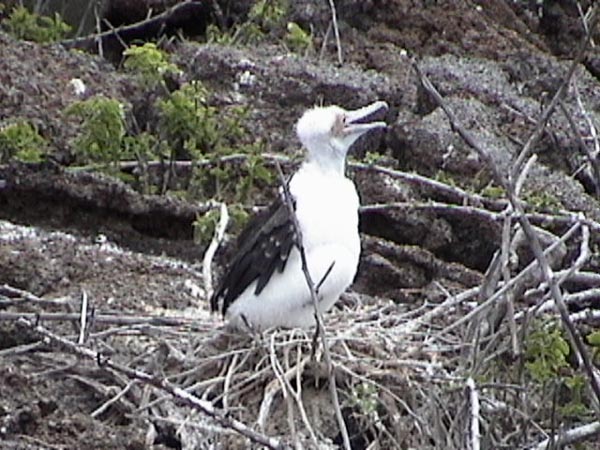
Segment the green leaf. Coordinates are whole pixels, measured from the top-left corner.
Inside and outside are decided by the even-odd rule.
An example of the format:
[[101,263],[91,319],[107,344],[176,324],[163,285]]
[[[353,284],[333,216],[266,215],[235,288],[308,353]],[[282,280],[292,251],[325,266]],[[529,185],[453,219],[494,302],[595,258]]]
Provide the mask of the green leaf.
[[47,149],[47,142],[32,125],[26,122],[20,122],[8,125],[0,129],[0,162],[7,162],[14,158],[21,161],[34,163],[41,162],[44,158],[45,153]]
[[66,113],[81,120],[81,130],[74,142],[75,149],[79,158],[84,162],[97,162],[105,165],[116,164],[124,155],[124,139],[126,132],[125,118],[123,105],[117,100],[99,95],[73,104],[67,108]]
[[53,17],[42,16],[29,12],[29,10],[23,6],[16,6],[7,18],[3,20],[3,24],[8,32],[18,39],[28,40],[43,43],[55,42],[64,38],[70,32],[71,27],[62,20],[61,16],[56,12]]
[[170,74],[176,75],[182,71],[175,65],[169,62],[166,53],[160,49],[153,43],[146,43],[141,46],[133,45],[123,52],[125,59],[123,66],[127,70],[139,74],[143,83],[152,88],[159,84],[164,83],[164,76]]
[[594,347],[600,347],[600,331],[595,331],[587,335],[587,340],[588,344]]

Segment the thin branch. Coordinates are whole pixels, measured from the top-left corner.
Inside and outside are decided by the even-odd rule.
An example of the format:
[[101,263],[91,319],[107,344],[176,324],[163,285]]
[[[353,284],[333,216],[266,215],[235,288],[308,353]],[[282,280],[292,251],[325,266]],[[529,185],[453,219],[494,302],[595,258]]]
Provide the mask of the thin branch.
[[[369,164],[356,161],[347,161],[347,168],[356,171],[361,170],[386,175],[413,185],[433,191],[452,201],[466,205],[483,205],[496,211],[502,211],[507,205],[507,200],[495,199],[472,193],[458,187],[449,185],[416,173],[409,173],[376,164]],[[206,158],[195,161],[179,160],[173,162],[174,167],[212,166],[222,163],[244,161],[252,156],[244,153],[236,153],[213,158]],[[269,153],[261,153],[261,157],[272,163],[292,163],[295,159],[285,155]],[[119,162],[118,166],[120,170],[128,171],[139,167],[139,161],[132,160]],[[97,164],[84,165],[86,166],[70,167],[66,170],[76,172],[97,170],[102,167]],[[162,166],[162,161],[149,161],[145,163],[148,168]]]
[[[358,212],[363,213],[374,212],[397,209],[408,212],[416,210],[428,211],[432,212],[460,217],[471,216],[492,222],[501,222],[504,218],[504,213],[493,211],[479,207],[473,206],[468,206],[432,201],[425,202],[396,202],[361,205]],[[559,226],[572,225],[577,223],[590,228],[597,232],[600,232],[600,223],[576,213],[565,211],[561,211],[554,214],[535,212],[528,212],[524,214],[532,223],[541,226]]]
[[479,424],[480,420],[480,413],[479,394],[473,378],[469,377],[466,382],[467,387],[469,391],[469,400],[471,412],[470,418],[471,418],[470,432],[471,440],[471,450],[480,450],[480,442],[481,436]]
[[[550,448],[563,448],[571,444],[600,435],[600,422],[597,421],[592,423],[576,427],[561,433],[558,438],[554,438],[553,446]],[[550,439],[546,439],[533,447],[528,445],[527,448],[532,448],[535,450],[549,450]]]
[[594,151],[588,151],[585,141],[583,139],[584,150],[586,151],[586,155],[592,167],[592,171],[595,177],[594,183],[597,189],[596,194],[600,196],[600,140],[595,126],[582,102],[578,87],[576,83],[574,83],[573,88],[576,101],[580,111],[587,123],[590,133],[591,138],[594,144]]
[[555,93],[552,99],[543,112],[533,132],[523,147],[513,166],[510,178],[513,178],[520,172],[522,163],[529,155],[534,144],[539,138],[544,130],[547,123],[554,111],[559,101],[563,96],[568,87],[577,67],[579,67],[585,56],[591,41],[591,36],[595,27],[597,18],[597,5],[593,5],[587,23],[587,31],[569,68],[561,84]]
[[326,332],[323,321],[316,289],[309,271],[304,247],[302,239],[302,233],[294,210],[293,201],[281,167],[277,161],[276,164],[285,199],[286,204],[290,213],[297,236],[297,244],[301,259],[301,266],[310,292],[315,314],[316,326],[316,335],[320,337],[327,369],[329,382],[329,386],[339,428],[342,435],[345,450],[351,450],[350,441],[346,425],[340,407],[337,391],[335,374],[334,372],[335,368],[332,362],[326,336]]
[[115,362],[105,357],[100,353],[74,343],[29,320],[22,318],[17,322],[28,327],[55,344],[59,345],[80,356],[96,362],[101,366],[107,367],[117,372],[158,388],[168,393],[181,402],[195,409],[212,418],[222,426],[231,429],[254,442],[273,450],[283,449],[283,445],[278,440],[257,432],[239,421],[229,416],[217,409],[209,402],[201,399],[181,388],[172,384],[165,379],[157,378],[145,372]]
[[[503,286],[486,300],[471,311],[454,322],[442,330],[439,334],[445,334],[472,319],[484,310],[488,308],[494,303],[509,289],[511,289],[528,278],[538,266],[538,261],[534,260],[517,275],[510,279],[510,281],[502,285]],[[579,228],[581,224],[575,224],[557,240],[547,248],[545,249],[545,253],[548,254],[555,250],[560,245],[567,241]]]
[[110,408],[110,406],[114,404],[120,400],[133,386],[137,381],[131,381],[114,396],[107,401],[91,413],[90,415],[92,418],[96,418],[102,414]]
[[[514,182],[521,170],[521,166],[524,160],[528,156],[530,148],[539,136],[571,78],[575,69],[585,54],[590,36],[588,35],[579,50],[577,55],[566,76],[550,104],[543,113],[534,132],[522,150],[513,167],[512,174],[508,179],[503,175],[491,157],[479,144],[472,134],[467,131],[457,119],[452,110],[447,106],[442,97],[426,76],[415,63],[414,66],[421,79],[422,86],[429,92],[446,114],[452,127],[471,148],[482,158],[498,184],[505,189],[507,197],[528,240],[544,279],[550,287],[551,294],[554,299],[562,321],[577,356],[583,365],[593,391],[600,404],[600,382],[595,375],[592,361],[580,335],[570,318],[558,283],[550,266],[539,239],[530,222],[525,215],[522,204],[516,195]],[[596,14],[596,5],[594,5],[590,21],[590,33],[594,29]],[[600,410],[595,411],[600,417]]]
[[451,200],[459,203],[479,206],[484,205],[489,208],[499,211],[505,208],[508,203],[504,200],[493,199],[476,194],[471,193],[456,186],[451,186],[442,182],[414,173],[408,173],[382,166],[353,161],[349,161],[347,165],[350,169],[357,169],[381,173],[417,186],[428,188],[446,196]]
[[145,19],[135,23],[126,25],[106,31],[87,36],[71,39],[61,41],[61,44],[68,48],[90,48],[93,44],[97,43],[101,49],[102,42],[106,39],[128,40],[143,31],[147,35],[151,33],[158,34],[168,26],[171,22],[175,23],[183,17],[189,16],[194,11],[199,8],[205,8],[206,4],[202,1],[187,0],[181,3],[177,3],[172,7],[157,15]]
[[338,62],[340,66],[343,65],[343,56],[341,43],[339,29],[337,21],[337,13],[335,5],[334,0],[329,0],[329,3],[332,15],[332,21],[337,51]]
[[10,306],[24,303],[28,303],[49,306],[57,306],[69,304],[73,302],[73,300],[67,297],[63,297],[54,299],[46,299],[39,297],[28,291],[13,287],[7,284],[0,285],[0,306]]
[[[197,318],[154,316],[134,316],[106,314],[94,314],[94,322],[115,325],[143,325],[179,327],[184,326],[190,326],[198,322]],[[81,319],[81,313],[40,313],[0,311],[0,321],[16,321],[23,319],[38,321],[76,321]]]
[[229,220],[229,215],[226,203],[222,202],[219,205],[220,208],[219,221],[215,229],[213,237],[204,255],[202,269],[206,298],[211,298],[213,293],[212,274],[212,262],[215,254],[219,246],[223,239]]
[[[587,145],[571,114],[568,110],[562,99],[559,103],[559,108],[567,120],[571,129],[577,140],[580,148],[587,160],[591,170],[591,177],[595,195],[600,194],[600,164],[590,150]],[[594,129],[592,123],[591,125],[592,130]]]
[[80,331],[78,340],[78,344],[81,345],[84,343],[85,339],[87,326],[88,308],[88,299],[87,292],[84,290],[82,293],[81,309],[80,314]]

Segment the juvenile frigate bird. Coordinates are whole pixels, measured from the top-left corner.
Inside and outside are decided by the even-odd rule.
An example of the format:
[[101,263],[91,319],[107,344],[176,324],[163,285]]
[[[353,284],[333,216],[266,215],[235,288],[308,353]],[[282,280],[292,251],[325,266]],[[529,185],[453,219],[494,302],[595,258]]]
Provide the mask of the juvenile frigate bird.
[[[371,130],[386,127],[385,122],[369,120],[387,109],[387,103],[380,101],[350,112],[338,106],[316,107],[305,112],[296,125],[297,135],[307,153],[306,159],[288,182],[288,188],[301,234],[309,273],[317,289],[320,311],[327,311],[352,282],[356,273],[360,254],[358,223],[359,198],[354,183],[345,176],[345,159],[350,146],[362,135]],[[315,324],[314,307],[306,279],[301,267],[301,259],[293,219],[282,188],[270,207],[252,219],[238,239],[238,249],[218,288],[211,299],[211,310],[220,310],[235,328],[257,331],[276,326],[306,328]]]

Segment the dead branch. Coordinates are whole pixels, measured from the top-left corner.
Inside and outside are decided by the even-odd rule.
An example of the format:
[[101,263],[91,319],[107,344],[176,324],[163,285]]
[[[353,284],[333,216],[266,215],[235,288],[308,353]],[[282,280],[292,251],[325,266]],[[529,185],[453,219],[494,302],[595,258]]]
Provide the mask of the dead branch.
[[334,0],[329,0],[329,5],[331,10],[333,27],[336,43],[338,62],[339,66],[343,65],[343,55],[342,51],[340,35],[337,20],[337,15],[336,8]]
[[545,108],[533,132],[523,147],[512,168],[510,178],[515,178],[517,174],[521,171],[523,163],[530,153],[534,143],[538,140],[544,130],[547,123],[559,102],[562,98],[570,83],[577,68],[581,63],[586,54],[591,42],[593,31],[596,25],[597,17],[597,5],[593,5],[585,27],[587,31],[581,42],[570,66],[561,84],[555,93],[551,101]]
[[[469,321],[496,302],[508,289],[511,289],[527,279],[531,276],[533,272],[538,266],[538,261],[534,260],[518,274],[513,277],[498,290],[486,300],[471,311],[454,322],[442,330],[440,334],[446,333]],[[544,253],[549,254],[560,245],[568,240],[579,228],[581,224],[574,224],[570,229],[565,232],[561,238],[545,249]]]
[[531,445],[527,447],[536,450],[546,450],[550,448],[564,448],[567,446],[600,434],[600,423],[599,421],[576,427],[561,433],[557,438],[553,439],[553,443],[551,444],[550,439],[546,439],[532,447]]
[[28,327],[51,342],[63,347],[77,355],[96,362],[101,366],[107,367],[130,378],[136,379],[167,392],[177,400],[195,409],[212,418],[222,426],[231,429],[254,442],[270,449],[277,450],[283,449],[283,445],[278,440],[257,432],[237,420],[230,417],[218,410],[209,402],[201,399],[181,388],[172,384],[165,379],[155,377],[145,372],[115,362],[105,357],[100,353],[78,345],[25,318],[20,318],[18,323]]
[[480,412],[479,393],[473,379],[469,377],[466,383],[469,394],[469,400],[471,412],[471,423],[470,427],[471,441],[471,450],[480,450],[480,440],[481,436],[479,424],[480,420]]
[[52,299],[46,299],[39,297],[28,291],[16,288],[7,284],[0,285],[0,306],[10,306],[22,304],[33,304],[51,306],[59,306],[71,303],[75,301],[67,297]]
[[[464,205],[482,205],[494,211],[500,211],[507,206],[507,200],[495,199],[486,197],[466,191],[456,186],[452,186],[416,173],[409,173],[376,164],[370,164],[354,161],[347,161],[347,167],[352,170],[360,170],[374,172],[392,177],[437,193],[446,197],[451,201]],[[177,167],[210,166],[222,163],[245,161],[251,156],[244,153],[237,153],[213,158],[207,158],[194,161],[177,160],[172,163]],[[279,154],[267,153],[262,153],[261,157],[272,164],[288,164],[294,162],[294,158]],[[126,171],[133,170],[139,166],[139,161],[122,161],[118,164],[120,169]],[[94,171],[101,167],[96,164],[69,168],[68,171],[76,172],[83,171]],[[159,161],[147,161],[146,166],[151,167],[158,167],[163,164]]]
[[[492,222],[501,222],[504,218],[504,213],[491,210],[475,206],[468,206],[431,201],[425,202],[394,202],[362,205],[359,209],[360,213],[383,211],[392,209],[408,212],[415,210],[423,211],[427,211],[461,217],[467,216],[476,217]],[[572,225],[576,223],[580,223],[584,226],[589,227],[595,231],[600,232],[600,223],[579,214],[567,211],[560,211],[555,214],[536,212],[526,212],[525,215],[531,223],[539,226],[546,225],[559,226]]]
[[[591,170],[591,178],[593,183],[594,191],[597,195],[600,194],[600,163],[592,152],[588,147],[572,115],[568,110],[563,100],[559,100],[559,106],[561,111],[567,120],[571,129],[577,140],[580,148],[587,160]],[[594,131],[591,132],[594,133],[595,129],[593,124],[590,120],[590,129]],[[578,97],[578,104],[582,107],[581,101]]]
[[[92,314],[88,312],[87,317],[93,319],[95,323],[99,323],[117,325],[146,325],[175,327],[190,326],[197,322],[197,319],[182,317],[148,316],[101,314]],[[76,321],[81,319],[81,313],[46,313],[14,312],[0,311],[0,321],[18,321],[21,319],[36,321]]]
[[206,298],[211,298],[213,293],[212,276],[212,261],[219,246],[224,237],[226,228],[227,228],[229,220],[229,214],[225,203],[222,201],[219,205],[219,221],[215,228],[213,237],[204,255],[202,269]]
[[203,1],[188,0],[177,4],[161,13],[138,22],[126,25],[106,31],[87,36],[60,41],[62,45],[68,48],[78,48],[92,50],[97,42],[101,49],[101,47],[106,39],[116,39],[122,41],[129,41],[134,38],[143,35],[153,35],[158,36],[161,32],[179,22],[183,19],[207,8],[207,3]]
[[[472,134],[464,128],[427,77],[420,69],[417,64],[413,64],[421,80],[423,86],[447,115],[452,127],[471,148],[477,152],[489,169],[498,185],[504,188],[509,201],[523,230],[530,242],[530,246],[539,265],[544,279],[550,287],[551,294],[554,299],[562,321],[579,361],[583,364],[587,376],[598,403],[600,403],[600,381],[596,378],[592,361],[580,335],[570,318],[559,285],[549,264],[539,239],[531,224],[525,215],[522,204],[515,190],[515,180],[521,171],[523,162],[529,155],[530,148],[540,135],[572,77],[576,68],[586,52],[591,37],[588,33],[579,49],[577,55],[560,87],[555,94],[551,103],[546,107],[534,131],[520,153],[508,178],[501,173],[492,158],[479,144]],[[597,4],[594,4],[589,21],[589,28],[592,33],[596,20]]]

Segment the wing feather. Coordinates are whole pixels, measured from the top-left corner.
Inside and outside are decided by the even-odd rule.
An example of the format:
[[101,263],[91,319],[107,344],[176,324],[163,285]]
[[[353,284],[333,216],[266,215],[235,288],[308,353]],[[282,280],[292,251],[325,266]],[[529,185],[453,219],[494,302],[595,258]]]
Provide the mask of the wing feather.
[[283,272],[290,253],[297,240],[292,217],[283,197],[280,194],[268,209],[256,215],[248,224],[238,239],[236,255],[229,266],[217,289],[211,299],[211,309],[216,312],[221,304],[221,311],[224,315],[227,309],[252,282],[258,279],[255,291],[256,296],[262,291],[275,271]]

